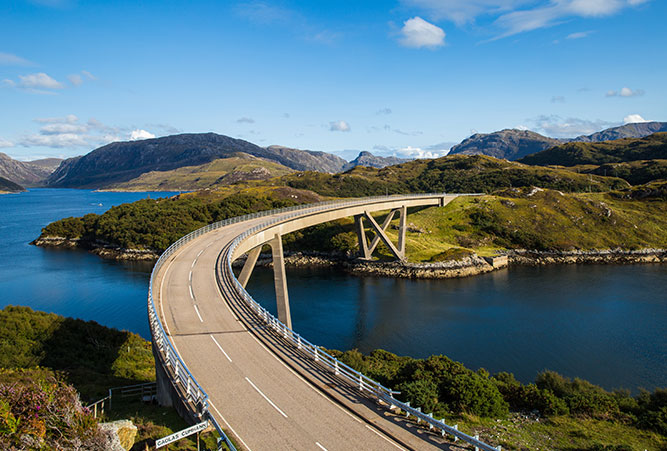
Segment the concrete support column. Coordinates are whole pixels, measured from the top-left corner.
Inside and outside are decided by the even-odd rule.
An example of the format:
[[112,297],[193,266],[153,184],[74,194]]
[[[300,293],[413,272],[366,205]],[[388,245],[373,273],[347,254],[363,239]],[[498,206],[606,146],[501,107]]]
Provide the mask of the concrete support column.
[[403,206],[398,210],[400,211],[398,244],[398,250],[401,254],[401,255],[405,256],[405,247],[406,233],[407,225],[406,227],[407,211],[407,206]]
[[389,249],[394,255],[397,259],[402,261],[406,259],[403,252],[402,254],[396,247],[389,239],[381,227],[368,212],[365,212],[364,215],[376,233],[382,241]]
[[364,259],[370,259],[371,257],[372,251],[370,251],[368,246],[364,229],[363,219],[363,215],[356,215],[355,218],[355,226],[358,238],[359,248],[360,257]]
[[[390,223],[393,219],[396,212],[400,210],[394,209],[387,215],[381,226],[382,231],[386,231]],[[380,241],[380,235],[376,232],[375,236],[371,242],[369,249],[369,254],[372,254],[375,249]]]
[[272,250],[274,281],[276,296],[278,319],[291,329],[292,327],[289,303],[286,275],[285,271],[283,249],[281,235],[277,234],[268,242]]
[[248,252],[248,255],[244,265],[238,279],[242,287],[245,288],[255,266],[259,256],[261,252],[262,246],[260,245],[253,249]]

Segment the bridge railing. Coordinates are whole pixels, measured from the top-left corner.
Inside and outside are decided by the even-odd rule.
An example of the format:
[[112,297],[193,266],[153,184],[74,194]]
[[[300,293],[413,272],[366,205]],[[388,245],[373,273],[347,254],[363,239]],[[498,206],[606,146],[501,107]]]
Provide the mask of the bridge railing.
[[[186,400],[198,408],[200,414],[210,419],[222,438],[232,451],[236,451],[233,445],[208,409],[208,395],[193,376],[175,349],[165,330],[156,308],[153,292],[153,285],[158,273],[168,258],[182,246],[208,232],[237,223],[268,216],[280,216],[248,230],[235,239],[227,256],[227,262],[231,275],[231,259],[233,251],[240,242],[252,234],[272,225],[297,217],[328,209],[334,206],[341,208],[358,204],[366,204],[370,201],[384,201],[409,198],[442,197],[447,193],[417,194],[382,196],[377,196],[339,201],[335,200],[303,205],[299,205],[253,213],[216,222],[198,229],[182,237],[171,245],[161,254],[152,271],[149,284],[148,301],[149,322],[152,338],[165,365],[173,371],[175,383],[179,385],[186,395]],[[371,392],[391,405],[399,406],[406,412],[443,431],[465,440],[486,451],[495,451],[500,448],[494,448],[467,435],[459,432],[453,427],[420,412],[393,398],[396,393],[341,362],[287,327],[260,305],[248,294],[235,277],[232,277],[235,288],[247,304],[260,315],[269,326],[278,331],[315,359],[333,370],[335,375],[355,384],[359,390]],[[456,196],[476,196],[480,193],[458,194]]]

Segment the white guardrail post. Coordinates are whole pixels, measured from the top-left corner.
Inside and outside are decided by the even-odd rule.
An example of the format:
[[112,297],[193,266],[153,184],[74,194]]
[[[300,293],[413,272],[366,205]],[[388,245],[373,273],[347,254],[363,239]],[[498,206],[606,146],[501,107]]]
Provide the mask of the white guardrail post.
[[[175,350],[171,341],[165,331],[156,309],[152,291],[154,279],[164,263],[182,245],[203,234],[229,225],[261,217],[284,215],[253,227],[235,238],[227,252],[226,264],[234,287],[241,300],[248,304],[260,319],[291,342],[297,349],[306,350],[320,364],[331,369],[338,378],[356,385],[361,392],[369,391],[393,409],[399,408],[408,416],[413,415],[419,422],[424,421],[429,427],[454,436],[455,440],[461,439],[484,451],[499,451],[501,447],[493,447],[457,430],[457,426],[451,426],[424,413],[394,398],[394,392],[350,367],[306,340],[282,323],[254,300],[233,275],[231,258],[238,244],[253,234],[279,222],[331,208],[337,208],[366,203],[430,197],[444,197],[446,193],[420,194],[380,196],[342,201],[329,201],[313,204],[288,207],[249,214],[224,220],[205,226],[186,235],[175,242],[160,256],[154,267],[150,278],[148,300],[149,323],[153,340],[164,360],[165,365],[172,368],[176,382],[184,389],[192,403],[199,408],[201,416],[209,418],[221,437],[232,451],[237,451],[208,409],[208,395],[199,384]],[[467,196],[482,195],[483,193],[447,194],[457,196]]]

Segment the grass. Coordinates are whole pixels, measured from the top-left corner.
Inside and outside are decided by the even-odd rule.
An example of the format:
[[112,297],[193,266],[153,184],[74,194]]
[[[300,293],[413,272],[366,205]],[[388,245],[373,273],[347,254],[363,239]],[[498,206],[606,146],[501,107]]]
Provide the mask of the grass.
[[667,437],[654,432],[638,429],[624,423],[569,416],[561,416],[546,418],[535,418],[530,415],[514,414],[507,419],[498,419],[482,418],[471,415],[453,416],[446,418],[449,424],[458,424],[461,430],[467,433],[480,434],[480,438],[501,445],[504,450],[557,450],[570,451],[594,449],[595,446],[615,446],[624,445],[632,450],[643,451],[659,451],[667,448]]

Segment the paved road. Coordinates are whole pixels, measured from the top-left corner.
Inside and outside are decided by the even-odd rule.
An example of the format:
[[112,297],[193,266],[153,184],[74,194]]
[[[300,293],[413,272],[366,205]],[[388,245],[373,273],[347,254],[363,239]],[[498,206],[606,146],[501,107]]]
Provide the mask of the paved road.
[[[248,329],[258,327],[244,319],[242,309],[224,300],[215,278],[215,265],[220,252],[233,238],[257,223],[266,221],[267,217],[240,224],[236,224],[205,234],[179,249],[161,268],[154,284],[158,312],[177,351],[192,373],[209,396],[210,410],[220,425],[234,435],[241,446],[248,450],[338,450],[445,449],[433,438],[422,440],[423,431],[410,432],[411,424],[401,426],[399,419],[384,422],[378,409],[367,401],[338,402],[322,390],[322,375],[310,377],[302,370],[306,365],[295,363],[289,365],[283,360],[288,358],[268,342],[264,342]],[[342,388],[337,397],[352,399]],[[350,412],[350,404],[356,412]]]

